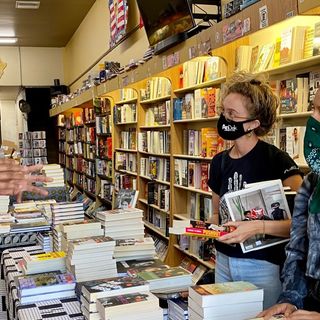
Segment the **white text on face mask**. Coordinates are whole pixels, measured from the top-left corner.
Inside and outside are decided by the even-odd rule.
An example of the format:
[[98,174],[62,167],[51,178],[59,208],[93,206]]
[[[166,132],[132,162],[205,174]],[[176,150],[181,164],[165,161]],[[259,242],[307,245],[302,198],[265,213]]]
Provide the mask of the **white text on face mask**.
[[235,132],[237,129],[235,125],[227,125],[223,124],[222,126],[222,130],[223,130],[227,132]]

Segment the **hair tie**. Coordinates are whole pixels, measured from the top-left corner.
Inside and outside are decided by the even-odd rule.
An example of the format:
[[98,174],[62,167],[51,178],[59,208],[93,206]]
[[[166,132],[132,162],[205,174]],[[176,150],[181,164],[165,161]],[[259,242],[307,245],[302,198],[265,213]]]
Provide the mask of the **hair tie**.
[[250,80],[250,84],[255,85],[261,85],[261,81],[260,80],[252,79]]

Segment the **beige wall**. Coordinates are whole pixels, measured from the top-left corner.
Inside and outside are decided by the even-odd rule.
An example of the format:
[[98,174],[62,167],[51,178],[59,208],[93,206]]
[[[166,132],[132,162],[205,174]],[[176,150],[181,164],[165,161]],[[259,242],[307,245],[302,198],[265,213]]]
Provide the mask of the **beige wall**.
[[58,78],[64,83],[63,60],[63,48],[46,48],[18,47],[0,47],[0,59],[8,64],[0,81],[0,86],[40,86],[53,85],[53,79]]
[[[81,74],[91,67],[94,62],[95,62],[107,52],[109,48],[109,10],[106,0],[97,0],[83,21],[74,35],[65,48],[64,57],[65,83],[68,85],[72,84]],[[133,58],[142,58],[144,53],[148,47],[148,43],[144,28],[135,32],[134,35],[114,49],[107,56],[102,58],[92,70],[97,71],[99,62],[108,61],[118,61],[122,65],[126,65]],[[127,31],[131,31],[134,26],[138,25],[139,19],[138,9],[134,0],[129,0],[129,18]],[[71,92],[80,87],[83,80],[86,78],[89,72],[85,76],[71,86]]]

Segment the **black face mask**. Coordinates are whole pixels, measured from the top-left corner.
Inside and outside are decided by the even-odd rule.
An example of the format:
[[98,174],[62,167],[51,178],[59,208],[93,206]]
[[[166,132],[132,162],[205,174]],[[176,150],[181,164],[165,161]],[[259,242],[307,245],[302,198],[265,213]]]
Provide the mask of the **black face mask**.
[[219,119],[217,125],[218,132],[221,137],[226,140],[235,140],[252,131],[254,129],[247,131],[244,130],[243,124],[255,120],[253,119],[249,119],[242,121],[237,122],[232,120],[227,120],[223,114],[221,114]]

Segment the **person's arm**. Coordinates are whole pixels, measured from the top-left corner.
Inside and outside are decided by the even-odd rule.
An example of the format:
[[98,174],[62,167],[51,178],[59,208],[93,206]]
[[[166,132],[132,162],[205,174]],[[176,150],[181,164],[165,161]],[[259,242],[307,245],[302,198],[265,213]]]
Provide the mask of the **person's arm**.
[[219,195],[218,195],[214,192],[212,192],[212,211],[213,213],[212,218],[207,221],[207,222],[212,223],[218,225],[219,225],[219,211],[220,199]]
[[296,191],[299,190],[300,186],[301,186],[302,182],[303,181],[301,176],[297,174],[292,176],[291,176],[283,180],[283,186],[287,186],[291,188],[292,191]]
[[42,175],[31,175],[31,173],[36,173],[42,169],[43,165],[26,166],[22,166],[12,159],[0,159],[0,195],[13,195],[18,196],[18,200],[20,200],[22,191],[28,191],[37,193],[43,195],[47,195],[48,191],[44,188],[34,186],[33,183],[36,182],[47,182],[52,181],[52,179]]

